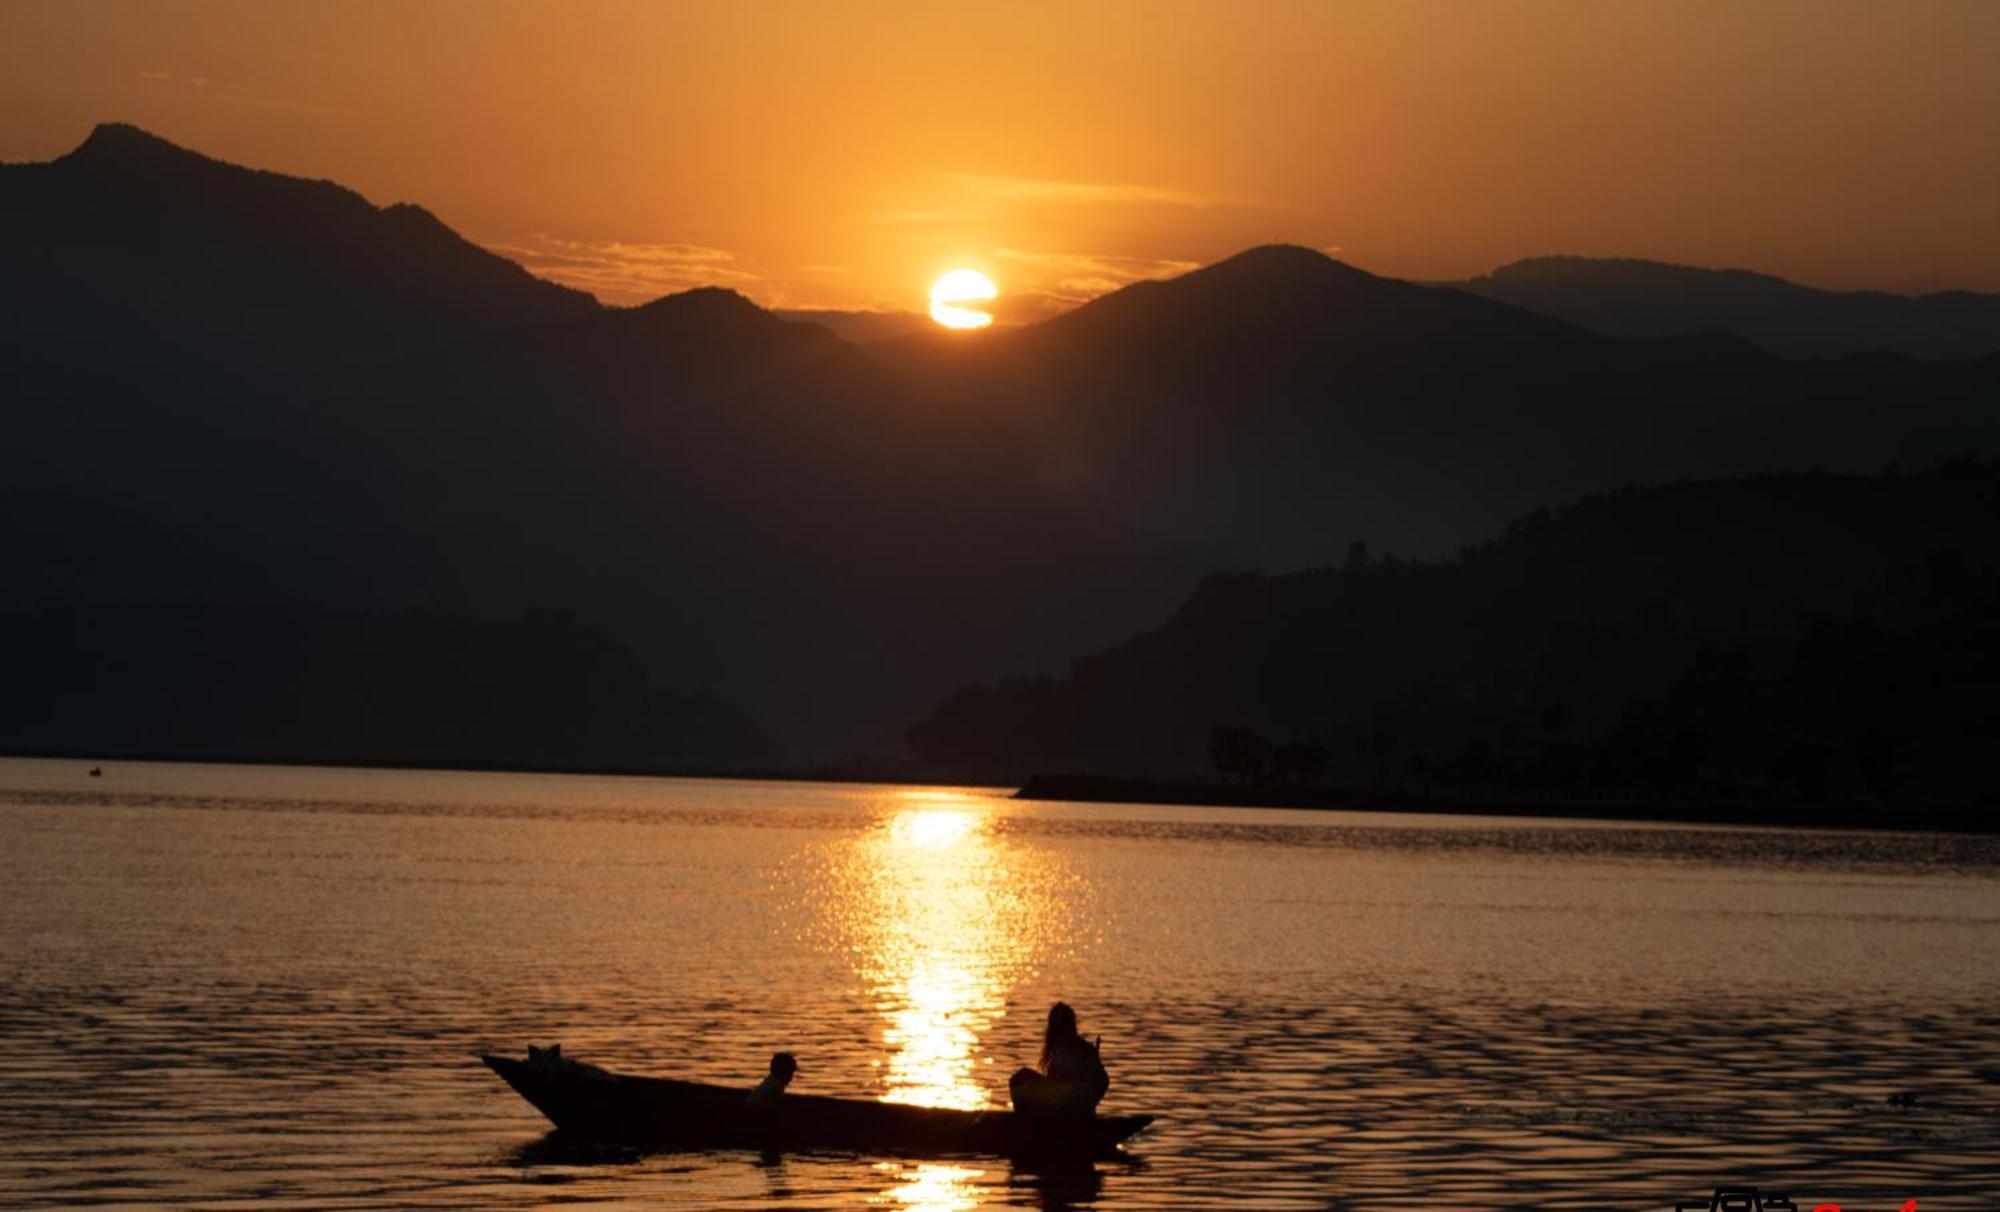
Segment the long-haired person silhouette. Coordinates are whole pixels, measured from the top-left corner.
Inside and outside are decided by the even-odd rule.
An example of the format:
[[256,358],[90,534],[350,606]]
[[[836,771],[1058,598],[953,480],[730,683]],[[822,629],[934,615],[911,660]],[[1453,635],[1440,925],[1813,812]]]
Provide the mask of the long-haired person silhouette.
[[1091,1116],[1108,1089],[1109,1079],[1101,1059],[1101,1037],[1094,1041],[1084,1039],[1079,1031],[1075,1011],[1064,1002],[1054,1003],[1049,1012],[1038,1068],[1019,1068],[1010,1079],[1010,1094],[1015,1110],[1036,1114]]

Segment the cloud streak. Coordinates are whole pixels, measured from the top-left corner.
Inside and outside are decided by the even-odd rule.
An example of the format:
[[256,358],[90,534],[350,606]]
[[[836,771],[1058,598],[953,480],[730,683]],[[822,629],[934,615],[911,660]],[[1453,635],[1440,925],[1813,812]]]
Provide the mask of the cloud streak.
[[1074,305],[1138,281],[1174,277],[1199,268],[1200,262],[1178,259],[1134,257],[1104,254],[1041,252],[1003,248],[994,251],[996,258],[1025,267],[1037,280],[1041,291],[1053,298]]
[[1078,181],[960,173],[940,173],[930,177],[934,184],[923,204],[877,212],[867,219],[884,226],[913,227],[960,224],[989,219],[1024,210],[1128,207],[1203,210],[1222,208],[1273,210],[1272,204],[1246,198],[1140,183]]
[[323,116],[354,112],[348,110],[305,103],[300,101],[253,92],[240,85],[201,75],[184,74],[156,69],[147,69],[136,72],[136,77],[143,85],[175,90],[185,99],[199,98],[199,104],[210,105],[247,106]]
[[1201,209],[1239,203],[1230,198],[1172,188],[1139,184],[1067,181],[974,174],[943,174],[943,180],[978,196],[1005,203],[1088,205],[1116,204],[1166,206]]
[[205,90],[211,88],[215,82],[205,76],[185,76],[159,70],[142,70],[136,74],[140,80],[151,83]]
[[745,287],[762,282],[761,276],[742,266],[736,254],[727,250],[694,244],[572,240],[537,232],[518,243],[487,243],[490,250],[515,260],[539,276],[592,293],[608,304],[638,304],[669,294],[705,286]]

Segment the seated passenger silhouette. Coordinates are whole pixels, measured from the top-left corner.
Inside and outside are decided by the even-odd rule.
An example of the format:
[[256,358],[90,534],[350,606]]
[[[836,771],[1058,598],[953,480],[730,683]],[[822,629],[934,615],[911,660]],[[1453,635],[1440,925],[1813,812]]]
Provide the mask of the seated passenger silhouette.
[[1087,1041],[1079,1034],[1075,1012],[1066,1003],[1058,1002],[1050,1008],[1039,1069],[1024,1067],[1015,1072],[1008,1083],[1014,1109],[1027,1114],[1070,1117],[1090,1117],[1108,1089],[1109,1080],[1100,1055],[1101,1036],[1097,1042]]
[[753,1107],[772,1107],[777,1105],[784,1090],[797,1070],[796,1060],[790,1052],[777,1052],[772,1055],[769,1072],[762,1082],[749,1093],[747,1103]]

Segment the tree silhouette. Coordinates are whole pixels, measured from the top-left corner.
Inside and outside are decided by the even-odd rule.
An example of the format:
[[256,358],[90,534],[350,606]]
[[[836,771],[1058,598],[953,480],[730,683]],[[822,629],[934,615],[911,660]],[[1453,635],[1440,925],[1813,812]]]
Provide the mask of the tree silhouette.
[[1224,776],[1240,778],[1253,783],[1263,783],[1269,771],[1272,747],[1264,738],[1246,729],[1218,727],[1211,732],[1209,750],[1215,769]]
[[1288,743],[1277,747],[1271,756],[1270,773],[1274,779],[1310,783],[1316,782],[1324,775],[1327,763],[1327,754],[1324,744],[1315,740]]
[[1364,773],[1371,785],[1382,786],[1392,783],[1398,770],[1402,747],[1401,738],[1397,731],[1378,721],[1358,739],[1357,746]]

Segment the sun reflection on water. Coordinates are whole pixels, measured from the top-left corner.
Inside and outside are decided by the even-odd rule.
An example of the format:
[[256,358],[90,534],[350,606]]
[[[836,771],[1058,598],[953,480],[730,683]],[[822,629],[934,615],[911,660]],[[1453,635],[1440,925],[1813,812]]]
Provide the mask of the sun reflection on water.
[[891,820],[890,830],[896,845],[907,848],[948,848],[958,844],[978,826],[978,820],[972,812],[947,809],[914,809],[903,812]]
[[928,1212],[963,1212],[978,1205],[982,1199],[976,1181],[985,1176],[985,1171],[960,1165],[923,1162],[908,1164],[889,1162],[876,1164],[876,1170],[896,1179],[897,1183],[869,1201],[876,1204],[892,1204]]
[[855,843],[851,871],[857,890],[852,943],[875,1000],[885,1047],[884,1096],[893,1101],[975,1110],[1005,1102],[996,1063],[988,1040],[1005,1013],[1008,991],[1032,965],[1050,926],[1049,873],[1030,869],[996,832],[991,802],[974,794],[935,789],[900,791],[890,814]]

